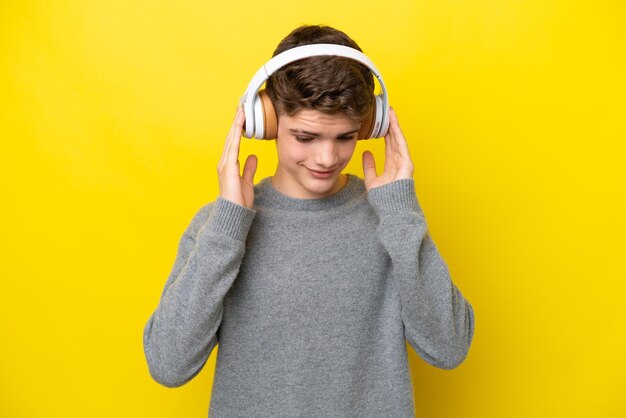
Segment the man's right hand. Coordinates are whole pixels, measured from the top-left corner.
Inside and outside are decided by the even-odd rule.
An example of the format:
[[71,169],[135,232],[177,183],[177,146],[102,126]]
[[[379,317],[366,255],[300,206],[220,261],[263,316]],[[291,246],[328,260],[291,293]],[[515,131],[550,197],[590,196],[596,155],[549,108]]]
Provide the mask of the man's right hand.
[[243,174],[240,175],[239,153],[242,134],[245,117],[242,107],[238,106],[234,122],[226,139],[222,155],[217,168],[219,183],[221,197],[232,202],[246,207],[252,209],[254,201],[254,177],[257,167],[257,157],[253,155],[248,156],[244,165]]

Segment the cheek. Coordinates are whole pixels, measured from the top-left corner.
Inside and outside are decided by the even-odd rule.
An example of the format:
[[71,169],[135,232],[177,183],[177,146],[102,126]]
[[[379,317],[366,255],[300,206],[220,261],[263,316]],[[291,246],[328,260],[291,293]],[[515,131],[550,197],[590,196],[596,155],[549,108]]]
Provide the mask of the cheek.
[[343,143],[340,145],[339,152],[341,159],[346,160],[350,160],[355,150],[356,146],[356,140],[347,143]]
[[293,141],[285,140],[281,139],[281,142],[277,142],[277,148],[279,156],[283,161],[287,161],[298,162],[307,159],[307,152],[305,147],[298,143]]

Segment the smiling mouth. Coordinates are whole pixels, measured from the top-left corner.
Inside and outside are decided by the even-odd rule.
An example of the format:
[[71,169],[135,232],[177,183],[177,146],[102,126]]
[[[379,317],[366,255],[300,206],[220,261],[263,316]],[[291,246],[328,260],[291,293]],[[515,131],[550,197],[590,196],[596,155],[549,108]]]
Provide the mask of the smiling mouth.
[[337,169],[327,170],[322,171],[318,170],[314,170],[307,167],[306,167],[312,174],[314,177],[319,178],[326,178],[330,177],[335,173]]

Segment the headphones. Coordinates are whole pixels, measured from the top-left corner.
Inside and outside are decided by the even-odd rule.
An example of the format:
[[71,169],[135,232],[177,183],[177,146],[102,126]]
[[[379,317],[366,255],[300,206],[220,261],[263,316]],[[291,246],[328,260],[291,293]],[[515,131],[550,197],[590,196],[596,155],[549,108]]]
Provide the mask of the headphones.
[[381,87],[381,93],[376,95],[371,114],[364,119],[357,139],[365,139],[382,137],[387,133],[389,122],[389,113],[388,96],[382,76],[372,61],[364,54],[354,48],[335,44],[311,44],[293,48],[278,54],[259,69],[253,77],[240,101],[243,106],[245,117],[245,122],[243,135],[247,138],[266,139],[275,139],[277,134],[277,114],[271,101],[264,90],[259,91],[264,82],[275,72],[284,66],[298,60],[314,56],[323,56],[327,55],[344,57],[352,59],[368,67],[378,80]]

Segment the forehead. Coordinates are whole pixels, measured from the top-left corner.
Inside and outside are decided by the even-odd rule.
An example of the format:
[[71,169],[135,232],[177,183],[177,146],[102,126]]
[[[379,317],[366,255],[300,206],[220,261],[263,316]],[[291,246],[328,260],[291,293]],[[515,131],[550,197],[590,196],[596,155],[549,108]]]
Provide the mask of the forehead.
[[351,119],[343,114],[328,114],[315,110],[307,109],[303,109],[291,116],[283,114],[278,117],[279,123],[279,127],[290,129],[300,129],[320,131],[320,133],[342,131],[359,128],[360,122]]

